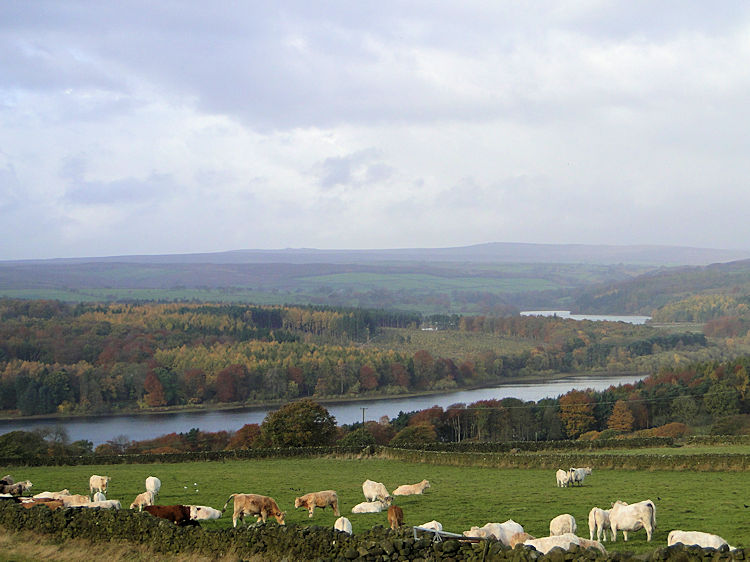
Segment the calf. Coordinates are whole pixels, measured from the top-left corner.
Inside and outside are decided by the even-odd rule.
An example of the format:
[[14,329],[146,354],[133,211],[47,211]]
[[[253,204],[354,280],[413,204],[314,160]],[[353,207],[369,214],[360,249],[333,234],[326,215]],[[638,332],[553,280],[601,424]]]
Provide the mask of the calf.
[[308,509],[308,517],[312,519],[315,508],[318,507],[322,509],[329,506],[332,508],[335,516],[340,516],[338,505],[337,493],[332,490],[327,490],[325,491],[315,492],[306,494],[300,497],[295,498],[295,508],[298,508],[302,507]]
[[391,529],[394,530],[398,529],[404,522],[404,517],[403,512],[401,508],[395,505],[391,505],[388,510],[387,517]]
[[145,506],[150,506],[154,505],[154,494],[151,490],[138,494],[134,500],[130,505],[130,509],[139,508],[139,511],[142,511]]
[[235,493],[230,496],[221,511],[222,515],[225,510],[230,500],[234,497],[233,527],[236,527],[238,520],[244,521],[244,516],[249,515],[257,517],[256,521],[261,520],[265,523],[268,516],[273,516],[279,525],[285,525],[285,517],[286,513],[281,511],[273,498],[266,496],[255,494],[241,494]]
[[334,529],[344,532],[350,535],[352,534],[352,527],[351,523],[349,519],[345,517],[339,517],[335,522]]
[[190,518],[190,510],[188,506],[184,505],[152,505],[148,506],[144,506],[144,510],[153,516],[168,520],[179,526],[198,525],[198,523]]

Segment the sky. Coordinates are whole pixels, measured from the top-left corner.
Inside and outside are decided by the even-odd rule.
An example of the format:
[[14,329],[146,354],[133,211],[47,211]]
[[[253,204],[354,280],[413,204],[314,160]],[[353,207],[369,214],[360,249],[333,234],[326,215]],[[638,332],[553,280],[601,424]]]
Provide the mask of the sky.
[[3,0],[0,4],[0,260],[293,248],[362,249],[453,247],[490,242],[674,245],[730,249],[750,249],[750,3],[743,1],[479,1],[192,1]]

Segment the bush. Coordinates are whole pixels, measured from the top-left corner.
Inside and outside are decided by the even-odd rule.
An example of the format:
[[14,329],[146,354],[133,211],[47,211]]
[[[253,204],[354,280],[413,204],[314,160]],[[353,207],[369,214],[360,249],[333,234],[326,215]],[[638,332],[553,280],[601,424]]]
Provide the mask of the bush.
[[372,445],[376,445],[376,440],[370,431],[365,427],[362,427],[350,432],[338,441],[337,445],[341,446],[360,447],[364,448]]
[[746,414],[738,414],[719,418],[712,424],[710,431],[711,435],[750,435],[750,415]]

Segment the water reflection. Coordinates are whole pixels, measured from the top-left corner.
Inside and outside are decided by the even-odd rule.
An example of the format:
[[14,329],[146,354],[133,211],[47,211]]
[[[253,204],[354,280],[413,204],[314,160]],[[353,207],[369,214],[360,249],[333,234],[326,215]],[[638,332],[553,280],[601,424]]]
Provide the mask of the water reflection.
[[[95,446],[122,435],[132,440],[143,440],[174,432],[186,432],[195,427],[203,431],[214,432],[224,430],[233,431],[249,423],[262,423],[270,408],[249,409],[203,412],[75,418],[63,420],[34,420],[0,421],[0,434],[15,430],[28,431],[39,428],[53,429],[60,424],[65,428],[71,441],[86,439],[92,441]],[[458,391],[443,394],[408,398],[394,398],[342,403],[327,403],[326,407],[336,418],[338,424],[349,424],[362,421],[363,413],[366,420],[378,420],[384,416],[395,418],[401,411],[408,412],[428,408],[436,405],[444,408],[457,403],[469,404],[480,400],[497,399],[512,397],[527,401],[534,401],[563,394],[574,388],[603,390],[612,385],[631,383],[640,380],[643,376],[577,376],[555,381],[507,385],[491,388]]]

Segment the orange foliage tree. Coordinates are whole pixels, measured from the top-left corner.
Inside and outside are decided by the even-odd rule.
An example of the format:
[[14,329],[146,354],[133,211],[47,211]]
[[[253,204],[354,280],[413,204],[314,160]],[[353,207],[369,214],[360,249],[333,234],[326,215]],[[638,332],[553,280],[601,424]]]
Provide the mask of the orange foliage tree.
[[629,432],[633,430],[634,417],[625,401],[621,400],[617,400],[614,406],[613,411],[608,420],[608,428],[618,431]]
[[576,438],[587,431],[594,428],[596,421],[593,408],[594,402],[592,398],[586,392],[578,390],[572,390],[560,398],[560,418],[566,430],[567,435],[572,438]]

